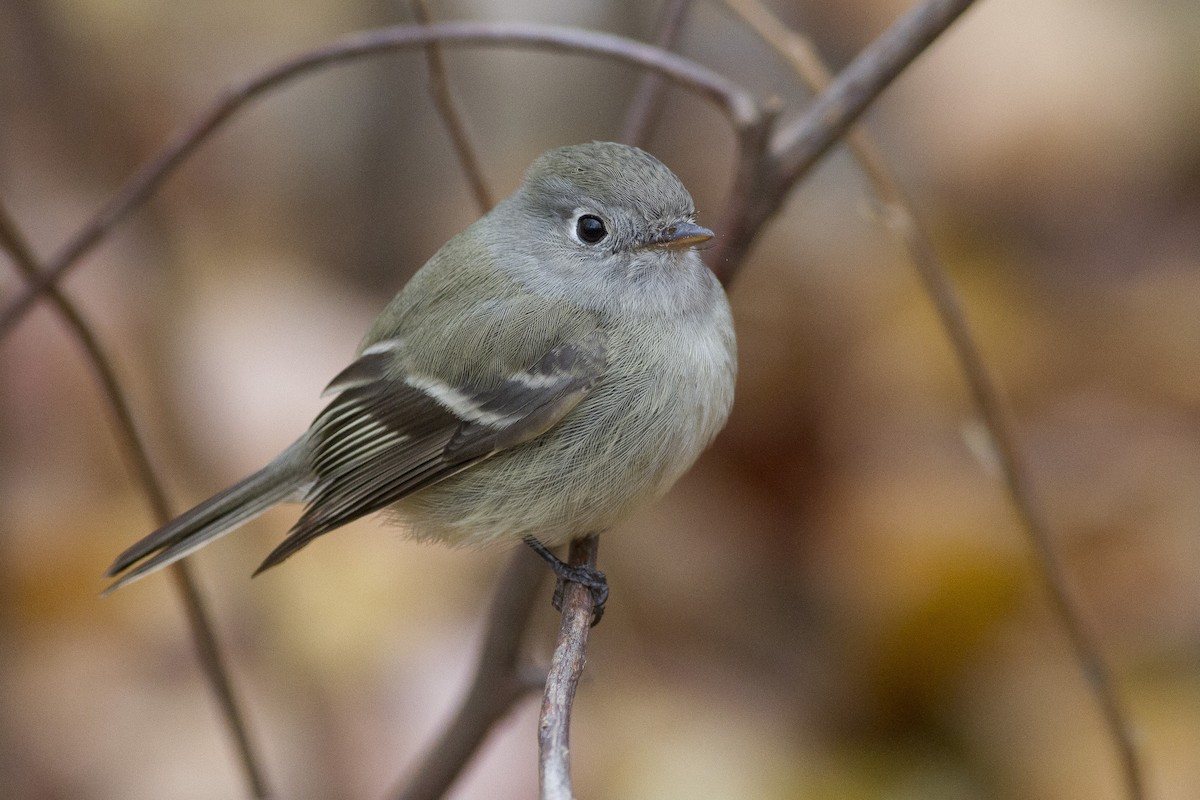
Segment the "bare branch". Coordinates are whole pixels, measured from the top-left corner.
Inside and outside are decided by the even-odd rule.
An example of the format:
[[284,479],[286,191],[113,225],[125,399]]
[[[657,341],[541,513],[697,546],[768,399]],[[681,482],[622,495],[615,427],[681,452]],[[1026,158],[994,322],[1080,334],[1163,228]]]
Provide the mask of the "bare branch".
[[507,713],[515,702],[541,684],[541,675],[531,676],[532,668],[522,662],[519,649],[546,571],[543,561],[524,546],[517,548],[500,578],[485,629],[486,633],[477,663],[473,681],[456,715],[410,778],[394,794],[401,800],[434,800],[441,797],[460,773],[492,725]]
[[441,42],[447,45],[481,45],[519,47],[596,55],[653,70],[706,98],[725,112],[737,131],[757,123],[759,110],[751,96],[727,78],[694,62],[646,44],[615,35],[560,26],[501,22],[450,22],[424,26],[398,26],[350,34],[326,46],[285,61],[225,91],[213,105],[132,176],[48,263],[36,282],[0,315],[0,337],[4,336],[29,309],[48,286],[56,282],[105,237],[116,224],[145,201],[185,159],[248,102],[271,89],[317,69],[384,52]]
[[[234,743],[249,791],[256,798],[269,797],[270,792],[238,700],[208,611],[190,568],[182,562],[173,565],[172,573],[186,613],[202,669],[217,700],[228,731]],[[158,524],[165,524],[172,517],[165,494],[134,421],[130,406],[112,365],[89,324],[75,305],[53,284],[47,290],[50,301],[84,352],[86,359],[93,370],[116,424],[116,433]],[[20,273],[32,284],[37,280],[40,270],[36,257],[4,206],[0,202],[0,245],[9,252]]]
[[794,123],[774,132],[769,147],[769,159],[762,165],[754,185],[745,195],[745,204],[724,231],[710,263],[721,265],[719,275],[728,275],[736,270],[762,226],[776,213],[792,187],[837,140],[883,90],[972,4],[975,0],[927,0],[896,22],[862,51],[830,84]]
[[[560,630],[546,683],[539,723],[539,779],[542,800],[573,800],[570,772],[569,729],[574,697],[584,667],[587,642],[593,619],[594,603],[590,589],[575,583],[567,583],[564,592]],[[572,541],[568,560],[570,564],[596,566],[599,542],[596,535]]]
[[896,22],[862,51],[827,87],[800,119],[776,132],[772,144],[772,153],[780,162],[784,182],[790,185],[832,146],[884,89],[963,13],[973,4],[974,0],[927,0]]
[[[481,212],[486,212],[496,203],[484,177],[478,151],[463,120],[463,115],[456,98],[451,91],[441,44],[432,41],[425,49],[429,73],[429,89],[446,129],[450,135],[461,165]],[[412,6],[417,20],[425,26],[433,23],[432,15],[426,0],[412,0]]]
[[[620,139],[624,143],[643,148],[653,134],[653,130],[660,115],[663,77],[655,72],[644,75],[628,108]],[[654,40],[657,46],[665,50],[673,50],[680,34],[691,0],[668,0],[661,11]]]
[[[979,412],[990,435],[1012,501],[1023,523],[1048,593],[1075,652],[1075,656],[1093,692],[1117,750],[1128,797],[1134,800],[1145,798],[1145,783],[1131,724],[1095,631],[1077,597],[1020,452],[1010,413],[972,335],[965,314],[928,233],[924,230],[911,199],[889,170],[883,156],[863,129],[855,128],[846,134],[847,145],[869,180],[884,209],[884,220],[901,238],[952,345]],[[824,91],[832,76],[809,41],[783,24],[758,0],[724,0],[764,41],[785,58],[799,77],[814,91]]]

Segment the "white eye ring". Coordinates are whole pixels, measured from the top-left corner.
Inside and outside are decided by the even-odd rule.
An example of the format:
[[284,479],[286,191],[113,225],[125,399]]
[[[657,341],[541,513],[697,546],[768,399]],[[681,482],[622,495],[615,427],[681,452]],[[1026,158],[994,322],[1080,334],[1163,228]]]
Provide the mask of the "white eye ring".
[[575,217],[571,232],[572,237],[580,243],[589,246],[593,246],[598,244],[608,237],[609,231],[605,222],[600,216],[588,212],[584,212]]

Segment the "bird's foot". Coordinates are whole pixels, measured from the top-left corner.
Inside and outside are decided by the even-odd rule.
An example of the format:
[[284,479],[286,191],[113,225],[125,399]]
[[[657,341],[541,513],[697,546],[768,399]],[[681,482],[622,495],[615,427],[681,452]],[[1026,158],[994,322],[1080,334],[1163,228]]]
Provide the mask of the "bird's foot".
[[532,537],[525,537],[524,542],[547,562],[556,576],[557,580],[552,602],[555,609],[561,611],[567,582],[575,583],[584,587],[590,592],[593,602],[593,617],[591,625],[595,626],[602,619],[609,594],[609,589],[605,574],[593,566],[569,564],[560,559],[538,540]]

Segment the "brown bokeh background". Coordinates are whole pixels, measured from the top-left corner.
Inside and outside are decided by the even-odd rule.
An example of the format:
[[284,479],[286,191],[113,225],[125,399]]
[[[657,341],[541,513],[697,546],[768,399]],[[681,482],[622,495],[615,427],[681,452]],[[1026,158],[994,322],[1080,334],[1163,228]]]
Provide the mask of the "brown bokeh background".
[[[761,239],[732,288],[741,363],[735,415],[715,446],[669,496],[603,539],[601,560],[614,588],[607,619],[595,632],[573,726],[573,762],[582,798],[1121,798],[1115,756],[995,472],[944,334],[850,159],[838,150],[804,183]],[[1126,0],[984,0],[898,81],[866,120],[936,236],[986,357],[1011,400],[1022,448],[1074,578],[1111,658],[1139,735],[1154,798],[1200,797],[1200,18],[1193,3]],[[426,93],[424,59],[416,52],[320,72],[256,104],[206,146],[64,283],[111,351],[178,510],[263,464],[305,427],[375,312],[443,241],[478,215]],[[241,796],[238,769],[195,661],[171,581],[157,575],[101,601],[102,572],[115,554],[152,527],[86,363],[51,311],[40,307],[0,347],[0,795],[15,798],[212,798]],[[420,546],[373,519],[340,530],[254,582],[248,575],[296,515],[284,508],[194,556],[279,797],[379,797],[413,764],[458,700],[479,643],[481,614],[506,553]],[[404,3],[32,0],[0,4],[0,194],[41,255],[48,255],[142,162],[229,83],[346,31],[409,19]],[[508,193],[536,153],[559,144],[617,136],[636,72],[587,58],[462,49],[449,54],[453,77],[494,187]],[[693,189],[703,222],[716,223],[731,174],[733,139],[720,115],[694,98],[672,90],[651,146]],[[679,50],[798,110],[806,98],[781,62],[716,3],[696,2]],[[526,701],[498,727],[451,796],[526,799],[536,792],[535,702]],[[435,3],[436,16],[567,23],[647,38],[657,3],[460,2]],[[836,69],[910,4],[862,0],[772,5],[813,37]],[[534,622],[534,654],[545,663],[556,623],[547,601]],[[22,282],[1,258],[0,295],[14,297]]]

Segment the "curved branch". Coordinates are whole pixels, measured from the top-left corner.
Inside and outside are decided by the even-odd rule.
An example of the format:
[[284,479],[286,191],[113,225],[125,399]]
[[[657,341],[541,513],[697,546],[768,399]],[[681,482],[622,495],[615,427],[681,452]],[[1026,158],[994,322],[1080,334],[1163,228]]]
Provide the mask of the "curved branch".
[[[271,795],[230,677],[209,613],[190,567],[182,562],[173,565],[172,573],[185,610],[202,669],[215,696],[238,754],[248,788],[255,798],[264,798]],[[71,301],[53,284],[46,290],[52,303],[83,351],[96,376],[115,422],[117,434],[158,525],[164,524],[172,517],[165,493],[149,458],[148,451],[137,429],[129,403],[113,368],[91,326]],[[41,272],[36,257],[5,208],[0,201],[0,245],[10,253],[18,269],[29,282],[35,281]]]
[[749,94],[727,78],[692,61],[644,43],[611,34],[559,26],[502,22],[448,22],[425,26],[399,26],[351,34],[323,47],[285,61],[227,90],[194,123],[176,136],[157,156],[135,173],[47,264],[35,283],[0,315],[0,337],[4,336],[48,288],[59,280],[119,222],[148,198],[171,172],[248,102],[269,90],[319,68],[384,52],[422,46],[435,42],[451,45],[517,46],[545,50],[589,54],[647,68],[701,95],[724,111],[737,131],[757,124],[758,108]]

